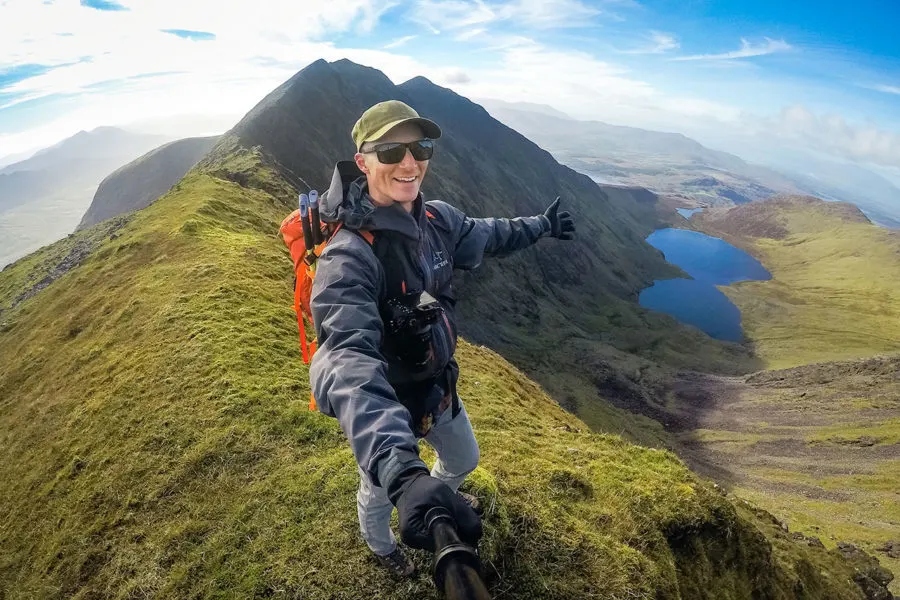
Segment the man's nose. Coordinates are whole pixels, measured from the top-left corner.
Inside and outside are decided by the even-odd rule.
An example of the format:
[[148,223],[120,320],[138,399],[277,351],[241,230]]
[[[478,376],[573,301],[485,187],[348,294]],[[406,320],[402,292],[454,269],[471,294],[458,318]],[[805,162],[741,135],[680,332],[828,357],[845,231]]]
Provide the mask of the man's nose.
[[403,159],[400,164],[401,167],[411,168],[416,166],[416,161],[413,157],[411,152],[409,148],[406,148],[406,152]]

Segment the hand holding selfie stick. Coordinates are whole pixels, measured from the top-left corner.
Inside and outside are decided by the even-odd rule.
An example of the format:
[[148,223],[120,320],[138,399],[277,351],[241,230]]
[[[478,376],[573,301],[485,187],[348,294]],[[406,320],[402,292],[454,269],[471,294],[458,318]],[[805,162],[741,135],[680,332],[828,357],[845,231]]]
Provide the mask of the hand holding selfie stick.
[[491,600],[481,576],[481,565],[474,548],[462,542],[457,533],[454,522],[446,508],[433,506],[426,514],[425,519],[426,526],[431,534],[435,551],[433,563],[433,578],[436,586],[448,600]]

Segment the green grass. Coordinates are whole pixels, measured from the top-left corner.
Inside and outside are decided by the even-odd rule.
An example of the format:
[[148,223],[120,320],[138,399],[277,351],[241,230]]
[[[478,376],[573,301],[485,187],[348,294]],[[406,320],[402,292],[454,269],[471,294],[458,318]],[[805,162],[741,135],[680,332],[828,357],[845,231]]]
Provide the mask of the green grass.
[[[150,208],[137,213],[116,239],[104,241],[87,261],[11,311],[0,337],[0,481],[0,594],[5,598],[432,598],[436,595],[427,578],[397,585],[376,568],[358,537],[355,506],[356,467],[335,420],[307,411],[308,373],[300,360],[294,318],[290,308],[292,272],[275,228],[289,207],[289,191],[248,152],[233,154],[218,174],[238,174],[256,190],[196,170]],[[824,551],[795,545],[755,513],[737,512],[730,502],[692,474],[668,451],[636,447],[617,436],[592,433],[582,421],[561,409],[541,388],[490,350],[461,343],[461,387],[482,451],[482,463],[467,485],[488,506],[482,552],[494,595],[506,598],[554,598],[739,599],[758,592],[769,598],[795,598],[799,589],[817,590],[803,598],[859,599],[848,566]],[[416,552],[418,566],[427,570],[427,555]]]
[[[743,328],[755,352],[768,368],[777,369],[812,363],[851,359],[900,351],[900,233],[872,225],[842,204],[785,199],[736,207],[725,216],[701,215],[695,224],[699,229],[725,238],[750,251],[772,273],[772,281],[744,282],[719,288],[741,309]],[[775,237],[759,236],[760,231],[767,232]]]
[[128,216],[108,220],[92,228],[70,235],[57,242],[44,247],[5,267],[0,276],[0,318],[21,300],[24,294],[39,284],[54,272],[68,257],[85,252],[89,253],[128,221]]
[[845,444],[849,442],[858,442],[864,438],[869,438],[877,444],[885,445],[900,444],[900,418],[895,418],[876,423],[861,423],[857,422],[839,423],[818,429],[806,438],[808,442],[825,442],[839,444]]

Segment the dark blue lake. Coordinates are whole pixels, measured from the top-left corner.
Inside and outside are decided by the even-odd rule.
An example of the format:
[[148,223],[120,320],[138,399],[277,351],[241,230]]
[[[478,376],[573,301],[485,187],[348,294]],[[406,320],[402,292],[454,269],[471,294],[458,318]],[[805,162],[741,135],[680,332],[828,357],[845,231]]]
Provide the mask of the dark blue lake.
[[663,229],[656,231],[647,238],[647,242],[664,253],[667,261],[680,267],[695,279],[681,279],[659,280],[641,292],[639,302],[644,307],[666,313],[685,323],[695,326],[714,338],[731,341],[741,341],[743,337],[740,311],[716,286],[748,280],[771,280],[771,274],[752,256],[720,239],[697,232],[678,229]]

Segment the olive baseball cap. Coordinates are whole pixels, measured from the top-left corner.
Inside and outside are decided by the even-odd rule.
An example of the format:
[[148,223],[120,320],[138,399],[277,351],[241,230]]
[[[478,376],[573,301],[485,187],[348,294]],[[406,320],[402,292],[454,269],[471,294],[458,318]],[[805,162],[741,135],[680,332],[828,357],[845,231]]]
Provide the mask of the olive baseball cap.
[[408,122],[413,122],[419,125],[428,139],[437,139],[441,137],[441,128],[431,120],[420,117],[415,110],[403,102],[396,100],[388,100],[374,105],[365,111],[353,127],[351,134],[358,152],[365,142],[379,139],[395,126]]

